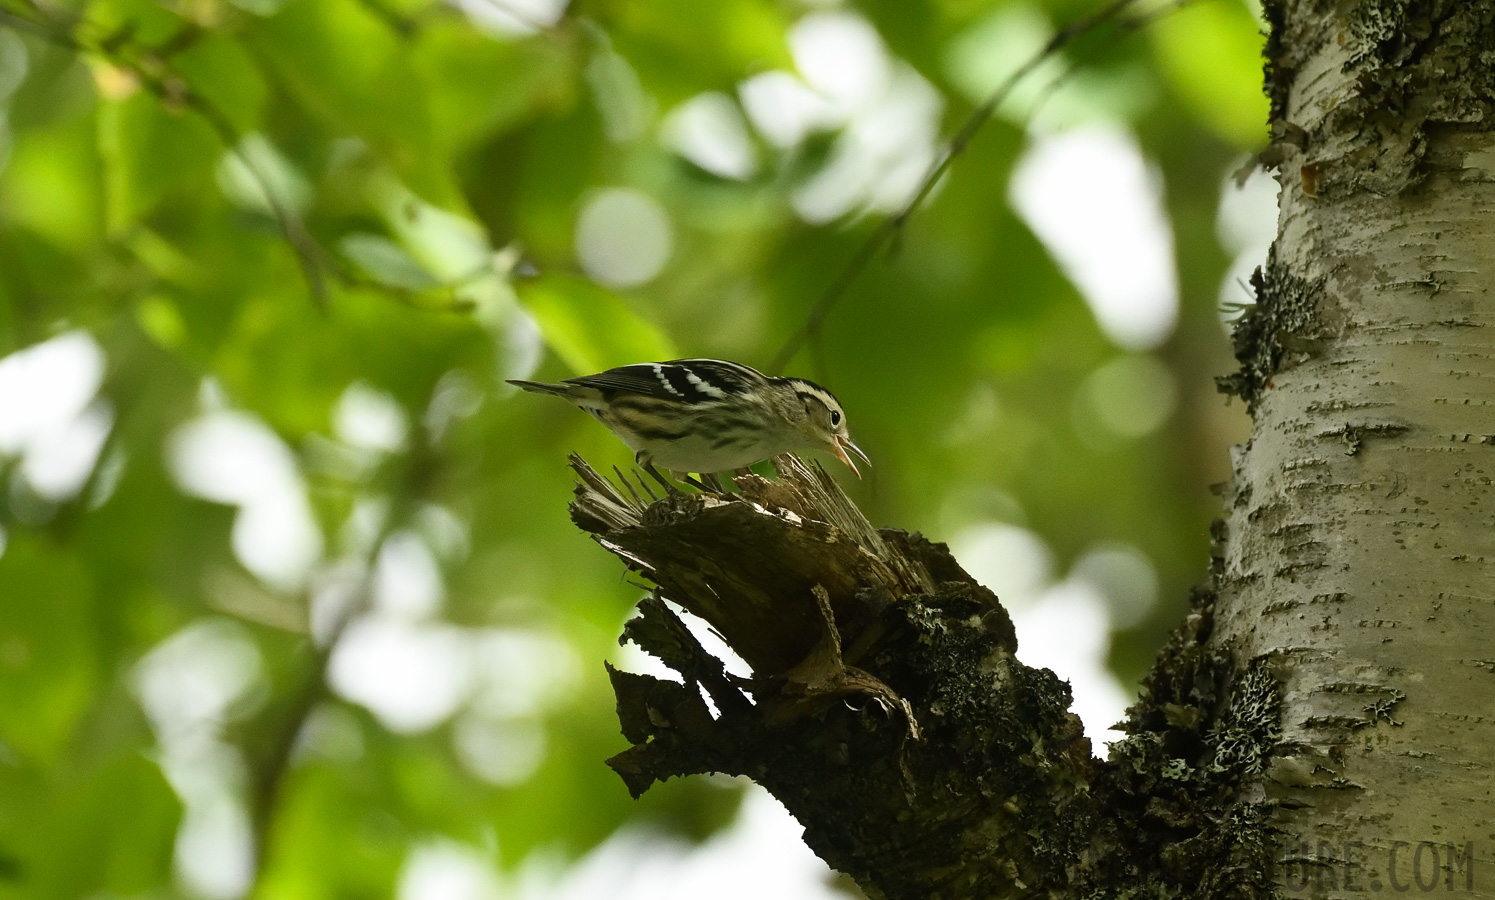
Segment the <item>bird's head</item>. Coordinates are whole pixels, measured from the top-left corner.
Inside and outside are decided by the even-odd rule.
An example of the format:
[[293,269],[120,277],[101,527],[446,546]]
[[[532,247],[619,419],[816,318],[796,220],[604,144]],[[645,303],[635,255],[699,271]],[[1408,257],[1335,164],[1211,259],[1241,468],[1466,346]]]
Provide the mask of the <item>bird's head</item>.
[[803,408],[804,415],[800,422],[800,427],[809,449],[821,449],[830,451],[860,477],[859,470],[848,454],[848,450],[870,465],[869,457],[850,439],[845,413],[839,401],[826,389],[812,382],[802,379],[786,379],[793,389],[796,399]]

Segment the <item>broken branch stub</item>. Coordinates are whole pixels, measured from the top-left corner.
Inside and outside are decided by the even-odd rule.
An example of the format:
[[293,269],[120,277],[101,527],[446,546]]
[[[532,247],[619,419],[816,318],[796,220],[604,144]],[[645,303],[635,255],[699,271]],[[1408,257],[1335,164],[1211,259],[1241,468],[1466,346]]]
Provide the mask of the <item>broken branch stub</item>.
[[[622,635],[681,674],[684,684],[609,669],[629,749],[608,760],[635,796],[667,777],[707,772],[748,775],[774,793],[804,825],[809,846],[875,898],[1023,896],[1063,882],[1087,840],[1092,759],[1078,719],[1068,712],[1069,688],[1050,672],[1020,665],[1012,622],[995,597],[960,568],[945,546],[899,530],[874,528],[828,474],[789,455],[775,460],[781,479],[741,476],[735,494],[677,494],[646,503],[626,480],[621,488],[572,456],[579,481],[570,511],[576,524],[657,587]],[[705,620],[753,668],[750,679],[734,676],[703,648],[664,599]]]
[[[574,522],[633,569],[658,585],[661,594],[712,625],[759,676],[780,675],[800,663],[825,634],[824,616],[812,590],[818,584],[827,594],[838,626],[859,631],[876,602],[856,599],[863,591],[885,598],[933,591],[935,578],[918,554],[901,545],[908,537],[895,537],[893,544],[872,527],[830,476],[793,458],[779,457],[785,479],[777,482],[754,475],[735,479],[741,494],[687,493],[644,505],[573,456],[571,463],[581,477],[571,509]],[[962,571],[960,579],[973,583]]]

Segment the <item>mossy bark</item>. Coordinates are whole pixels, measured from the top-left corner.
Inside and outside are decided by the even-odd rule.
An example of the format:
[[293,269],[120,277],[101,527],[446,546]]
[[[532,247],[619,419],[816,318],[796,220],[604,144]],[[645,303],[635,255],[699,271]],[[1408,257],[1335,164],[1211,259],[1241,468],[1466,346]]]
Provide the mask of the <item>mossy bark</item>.
[[[659,587],[624,634],[680,672],[684,684],[615,672],[620,718],[632,747],[611,761],[636,794],[662,778],[712,770],[747,775],[767,786],[803,823],[808,844],[875,898],[1332,896],[1432,888],[1495,896],[1489,823],[1495,819],[1489,772],[1495,737],[1495,413],[1495,0],[1267,0],[1266,68],[1275,144],[1261,157],[1277,169],[1284,187],[1277,245],[1254,282],[1258,301],[1236,328],[1239,371],[1220,382],[1249,403],[1253,439],[1236,450],[1207,580],[1156,663],[1106,760],[1092,758],[1062,681],[1021,664],[1008,615],[937,543],[868,524],[827,476],[786,459],[781,480],[743,479],[739,494],[676,496],[645,503],[577,464],[583,482],[572,510],[579,525]],[[699,646],[662,597],[707,620],[754,669],[751,678],[734,678]]]
[[[658,586],[623,634],[681,674],[680,683],[612,670],[624,735],[634,746],[609,761],[635,795],[667,777],[707,772],[747,775],[767,787],[804,824],[806,841],[830,864],[853,877],[870,898],[966,898],[1099,896],[1128,891],[1203,897],[1257,895],[1270,878],[1264,807],[1240,789],[1263,772],[1276,740],[1276,677],[1268,660],[1243,660],[1211,643],[1214,599],[1206,591],[1165,654],[1110,761],[1095,760],[1062,680],[1019,663],[1013,625],[996,597],[971,579],[941,545],[894,529],[874,530],[825,472],[783,457],[780,480],[738,478],[739,493],[677,495],[647,502],[574,460],[581,481],[572,517],[604,546]],[[710,624],[753,668],[751,678],[735,677],[703,648],[664,598]]]

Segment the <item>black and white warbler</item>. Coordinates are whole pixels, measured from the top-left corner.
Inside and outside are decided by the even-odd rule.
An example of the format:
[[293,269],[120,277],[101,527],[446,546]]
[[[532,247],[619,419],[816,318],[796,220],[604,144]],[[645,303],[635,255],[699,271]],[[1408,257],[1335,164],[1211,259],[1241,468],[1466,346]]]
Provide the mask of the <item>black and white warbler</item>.
[[828,450],[859,475],[848,450],[868,461],[867,456],[849,438],[844,410],[827,389],[805,379],[767,376],[744,364],[712,359],[681,359],[621,366],[600,373],[552,383],[512,380],[508,382],[527,391],[558,395],[595,417],[634,450],[637,463],[652,472],[655,464],[676,472],[710,474],[741,469],[782,453],[806,450]]

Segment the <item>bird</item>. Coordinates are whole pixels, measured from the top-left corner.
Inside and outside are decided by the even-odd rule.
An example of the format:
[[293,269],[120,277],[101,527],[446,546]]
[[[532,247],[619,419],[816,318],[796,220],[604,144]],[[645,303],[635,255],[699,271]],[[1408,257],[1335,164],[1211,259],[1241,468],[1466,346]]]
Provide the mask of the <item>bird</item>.
[[631,364],[555,383],[511,379],[507,382],[525,391],[559,396],[596,418],[634,451],[636,462],[667,488],[671,487],[654,467],[661,466],[683,478],[683,473],[700,473],[719,485],[715,473],[730,471],[745,472],[750,465],[790,451],[828,450],[860,477],[860,473],[847,450],[871,464],[866,454],[850,439],[844,408],[828,389],[802,378],[768,376],[744,364],[724,360],[695,358]]

